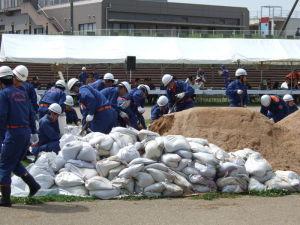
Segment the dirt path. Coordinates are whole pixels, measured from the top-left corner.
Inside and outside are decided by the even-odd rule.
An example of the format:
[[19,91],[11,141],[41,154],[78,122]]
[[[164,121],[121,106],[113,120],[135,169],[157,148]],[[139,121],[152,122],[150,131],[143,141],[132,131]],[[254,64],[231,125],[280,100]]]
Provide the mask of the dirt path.
[[11,209],[0,209],[0,224],[7,225],[21,225],[25,224],[32,225],[88,225],[99,224],[110,225],[115,224],[130,225],[134,224],[145,225],[177,225],[186,224],[184,225],[205,224],[228,224],[232,225],[261,224],[292,225],[299,224],[300,217],[299,213],[300,207],[300,196],[298,195],[276,198],[269,198],[247,197],[232,199],[222,199],[211,201],[184,199],[160,200],[130,201],[100,201],[80,203],[55,203],[33,206],[16,205]]

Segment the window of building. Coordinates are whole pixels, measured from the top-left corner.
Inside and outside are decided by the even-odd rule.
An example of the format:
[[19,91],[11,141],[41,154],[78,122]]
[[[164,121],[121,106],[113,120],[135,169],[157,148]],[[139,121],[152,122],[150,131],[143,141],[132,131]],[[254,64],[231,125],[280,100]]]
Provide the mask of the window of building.
[[0,25],[0,31],[4,31],[5,29],[5,25]]
[[17,34],[21,34],[21,31],[20,30],[16,30],[15,33]]
[[28,34],[30,32],[27,30],[23,30],[23,34]]
[[96,23],[88,23],[84,24],[79,24],[79,30],[80,32],[89,31],[95,31],[96,29]]

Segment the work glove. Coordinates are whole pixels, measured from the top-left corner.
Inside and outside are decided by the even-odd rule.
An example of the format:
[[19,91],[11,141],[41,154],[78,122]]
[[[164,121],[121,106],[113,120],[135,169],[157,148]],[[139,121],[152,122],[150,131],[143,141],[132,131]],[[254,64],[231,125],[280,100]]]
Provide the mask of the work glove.
[[86,120],[86,122],[90,122],[93,121],[94,117],[94,115],[87,115]]
[[33,145],[38,143],[39,141],[39,139],[38,134],[31,134],[30,141],[32,145],[33,143]]
[[141,114],[145,113],[145,108],[144,108],[140,106],[139,108],[138,106],[138,112]]
[[240,95],[242,95],[244,93],[243,90],[239,90],[241,89],[237,90],[237,94]]
[[184,92],[182,93],[175,95],[177,99],[183,99],[185,97],[185,93]]
[[121,111],[119,114],[119,116],[123,119],[128,119],[129,118],[127,114],[126,113]]

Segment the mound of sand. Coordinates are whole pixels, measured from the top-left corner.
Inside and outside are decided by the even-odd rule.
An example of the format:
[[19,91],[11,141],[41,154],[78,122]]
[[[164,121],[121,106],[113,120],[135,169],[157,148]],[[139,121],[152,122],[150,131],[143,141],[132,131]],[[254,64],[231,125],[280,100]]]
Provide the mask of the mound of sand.
[[284,119],[277,123],[278,126],[284,127],[288,129],[292,132],[298,133],[300,136],[300,110],[298,110]]
[[281,125],[275,125],[260,113],[243,108],[194,108],[189,110],[166,116],[158,120],[151,125],[150,129],[163,135],[178,134],[188,137],[200,137],[208,139],[212,143],[216,144],[228,151],[236,150],[246,148],[250,148],[260,152],[272,165],[275,169],[292,170],[300,172],[300,142],[296,135],[288,129]]

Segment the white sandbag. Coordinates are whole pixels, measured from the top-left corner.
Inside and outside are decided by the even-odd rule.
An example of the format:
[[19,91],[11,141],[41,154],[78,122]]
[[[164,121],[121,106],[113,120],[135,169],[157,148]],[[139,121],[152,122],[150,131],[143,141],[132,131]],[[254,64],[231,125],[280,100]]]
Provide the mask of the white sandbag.
[[250,178],[248,188],[249,191],[264,191],[266,190],[266,186],[255,179],[254,178]]
[[129,145],[132,145],[137,142],[137,140],[136,136],[132,136],[117,132],[112,132],[108,135],[113,138],[114,142],[116,142],[119,146],[121,148],[125,147]]
[[105,136],[105,134],[98,132],[92,132],[88,134],[83,137],[82,140],[86,142],[89,142],[96,137],[103,136]]
[[198,170],[196,168],[189,166],[187,167],[185,167],[182,171],[184,174],[189,175],[196,175],[200,174]]
[[49,165],[50,164],[46,164],[42,166],[41,165],[37,165],[33,164],[35,165],[31,166],[29,170],[28,170],[30,174],[34,177],[35,177],[39,175],[44,175],[55,176],[55,175],[52,169]]
[[105,136],[104,136],[102,140],[96,144],[98,150],[104,150],[109,151],[111,149],[114,142],[114,140],[111,136],[107,135]]
[[164,191],[165,189],[165,187],[163,183],[156,183],[154,184],[153,184],[149,186],[145,187],[144,192],[153,193],[160,193]]
[[159,170],[166,172],[170,171],[169,170],[169,169],[165,164],[161,163],[155,163],[151,164],[147,166],[145,166],[145,170],[149,168],[151,168]]
[[190,150],[190,146],[186,139],[182,136],[178,135],[171,135],[164,137],[164,147],[166,152],[171,153],[175,152],[179,150]]
[[129,179],[116,177],[116,178],[111,181],[114,187],[118,188],[119,189],[128,191],[129,194],[133,194],[134,192],[134,185],[135,187],[134,181],[133,179]]
[[164,137],[158,136],[160,137],[156,137],[155,140],[157,143],[159,147],[159,148],[163,149],[164,147]]
[[146,193],[144,190],[143,195],[150,198],[158,198],[162,196],[162,193],[147,192]]
[[12,185],[11,188],[11,196],[18,197],[27,197],[29,193],[29,190],[24,190]]
[[91,191],[88,193],[92,196],[96,197],[100,199],[105,200],[111,199],[116,197],[120,194],[120,190],[115,188],[116,189],[107,190],[103,190]]
[[250,155],[256,153],[258,153],[248,148],[246,148],[242,150],[239,150],[231,153],[238,157],[243,158],[241,159],[247,160]]
[[200,144],[204,146],[208,146],[209,144],[209,143],[206,139],[198,138],[187,138],[185,139],[189,142],[192,142]]
[[70,187],[79,186],[85,183],[84,182],[79,176],[78,176],[70,172],[60,172],[55,178],[55,182],[57,186],[64,187]]
[[188,159],[192,159],[193,155],[192,156],[192,152],[184,150],[181,150],[174,152],[182,158]]
[[67,134],[71,134],[75,136],[76,136],[81,132],[82,128],[81,126],[69,125],[68,124],[65,128],[65,130]]
[[193,191],[197,193],[206,193],[211,192],[216,190],[210,188],[210,187],[202,185],[193,185]]
[[121,148],[118,144],[117,142],[114,142],[111,149],[110,150],[110,155],[113,156],[117,155],[119,151]]
[[65,166],[66,171],[70,172],[78,176],[82,179],[85,180],[91,179],[93,177],[97,176],[98,174],[96,170],[97,169],[85,168],[80,168],[73,165],[74,164],[67,163]]
[[[243,190],[241,191],[247,191],[248,189],[248,178],[244,177],[227,177],[223,178],[219,178],[217,181],[217,186],[222,189],[222,190],[224,193],[223,189],[224,187],[232,185],[235,186],[235,185],[241,187],[239,188]],[[235,192],[237,191],[232,191]]]
[[177,185],[175,184],[163,182],[163,184],[165,187],[165,191],[163,192],[163,196],[168,197],[179,197],[183,195],[183,189]]
[[137,164],[142,164],[146,166],[146,165],[150,165],[151,164],[156,163],[156,161],[146,158],[137,158],[133,160],[127,165],[129,166]]
[[135,147],[134,145],[130,145],[121,149],[120,150],[117,155],[116,155],[121,162],[130,163],[133,159],[140,158],[140,154],[139,153]]
[[138,133],[138,137],[140,141],[146,140],[146,139],[148,140],[152,140],[156,138],[157,137],[159,137],[159,134],[148,130],[140,130]]
[[96,169],[99,175],[103,177],[107,177],[110,170],[115,168],[121,165],[121,163],[116,161],[112,161],[105,159],[104,160],[98,161],[96,165]]
[[224,193],[242,193],[246,190],[242,189],[239,185],[228,185],[226,186],[225,186],[220,190]]
[[55,159],[50,165],[54,172],[58,172],[61,168],[63,168],[66,163],[66,161],[62,156],[58,155],[55,158]]
[[272,170],[272,168],[270,164],[258,153],[254,153],[249,156],[245,164],[246,171],[252,176],[263,177],[267,172],[268,171]]
[[300,185],[299,175],[296,173],[292,171],[283,171],[279,170],[275,172],[276,176],[281,178],[282,180],[286,181],[292,186],[298,189],[299,191]]
[[71,134],[67,134],[69,133],[65,134],[60,138],[59,145],[61,150],[67,143],[72,142],[77,140],[75,136]]
[[101,157],[106,157],[106,158],[110,156],[111,154],[111,152],[109,151],[104,150],[100,149],[102,150],[98,150],[98,155]]
[[126,168],[120,172],[118,176],[121,177],[127,178],[128,179],[136,177],[138,174],[138,172],[140,172],[144,169],[144,165],[142,164],[135,164],[137,165],[133,165],[127,168]]
[[126,166],[122,164],[121,165],[117,167],[110,170],[108,174],[108,177],[106,177],[110,180],[114,180],[113,179],[118,176],[121,171],[126,168]]
[[162,154],[161,160],[163,163],[172,168],[174,168],[178,167],[178,164],[181,159],[181,157],[176,154],[164,154],[163,156]]
[[81,151],[82,147],[82,143],[79,141],[73,141],[66,144],[65,145],[61,150],[59,153],[59,155],[63,157],[66,161],[73,159],[76,159],[77,156],[80,151]]
[[103,141],[104,138],[105,140],[106,135],[101,133],[97,134],[95,134],[90,137],[88,141],[88,143],[92,146],[96,148],[97,145]]
[[179,186],[183,189],[185,193],[190,192],[188,191],[192,190],[192,186],[188,180],[184,177],[173,171],[169,171],[170,175],[174,176],[174,183]]
[[150,174],[142,172],[139,172],[135,178],[137,181],[137,185],[142,188],[144,188],[151,185],[155,183],[154,179],[153,178]]
[[144,157],[147,158],[156,160],[159,159],[162,154],[162,149],[159,145],[156,140],[152,140],[148,142],[147,142],[145,146],[145,153]]
[[217,187],[217,186],[213,179],[206,178],[200,175],[190,175],[189,177],[189,181],[193,184],[201,185],[209,187],[211,189],[216,189]]
[[[273,178],[275,175],[275,173],[271,170],[268,171],[262,176],[261,177],[257,176],[251,176],[254,178],[258,181],[262,183],[264,183],[269,180]],[[232,174],[234,174],[233,172]]]
[[13,177],[12,175],[11,182],[11,186],[17,188],[16,190],[19,189],[25,191],[27,187],[26,183],[19,177],[15,175]]
[[178,167],[173,170],[180,171],[181,171],[185,168],[191,165],[192,164],[192,160],[188,159],[182,159],[179,163]]
[[87,162],[80,160],[68,160],[67,163],[69,163],[79,168],[86,168],[95,169],[95,164],[93,163]]
[[196,153],[193,153],[193,157],[197,159],[201,164],[208,165],[206,164],[214,165],[214,166],[219,164],[218,160],[217,160],[213,154],[206,153],[200,152]]
[[83,147],[79,153],[77,157],[78,160],[80,160],[88,162],[95,162],[96,160],[96,152],[94,148],[91,145],[87,144],[83,144]]
[[152,176],[156,183],[157,182],[166,182],[164,181],[173,182],[175,177],[170,174],[166,172],[159,170],[151,168],[147,168],[149,169],[146,169],[146,172],[150,174]]
[[226,163],[221,162],[218,170],[218,176],[219,178],[223,177],[230,176],[230,175],[233,171],[238,169],[238,165],[235,164],[231,162],[224,162]]
[[54,178],[53,176],[41,174],[39,175],[38,175],[34,177],[37,183],[39,183],[42,189],[47,189],[51,188],[54,184],[55,183]]
[[217,160],[222,161],[224,161],[230,158],[230,155],[225,151],[216,145],[213,144],[209,144],[209,147],[211,152]]
[[58,187],[58,193],[59,195],[76,196],[83,197],[88,196],[88,192],[86,188],[82,185],[78,186],[70,187]]
[[198,162],[195,162],[194,166],[196,170],[198,170],[201,175],[208,178],[215,178],[217,171],[215,167],[209,164],[205,165],[202,164]]
[[89,191],[102,190],[109,190],[113,189],[113,186],[111,182],[107,179],[103,177],[97,176],[90,179],[85,182],[85,186]]
[[191,152],[196,153],[198,152],[211,153],[209,148],[206,146],[204,146],[198,143],[194,142],[189,142],[191,148]]
[[111,133],[115,133],[116,132],[121,133],[126,135],[130,135],[136,137],[138,136],[139,132],[139,131],[131,127],[126,128],[122,127],[114,127],[111,132]]

